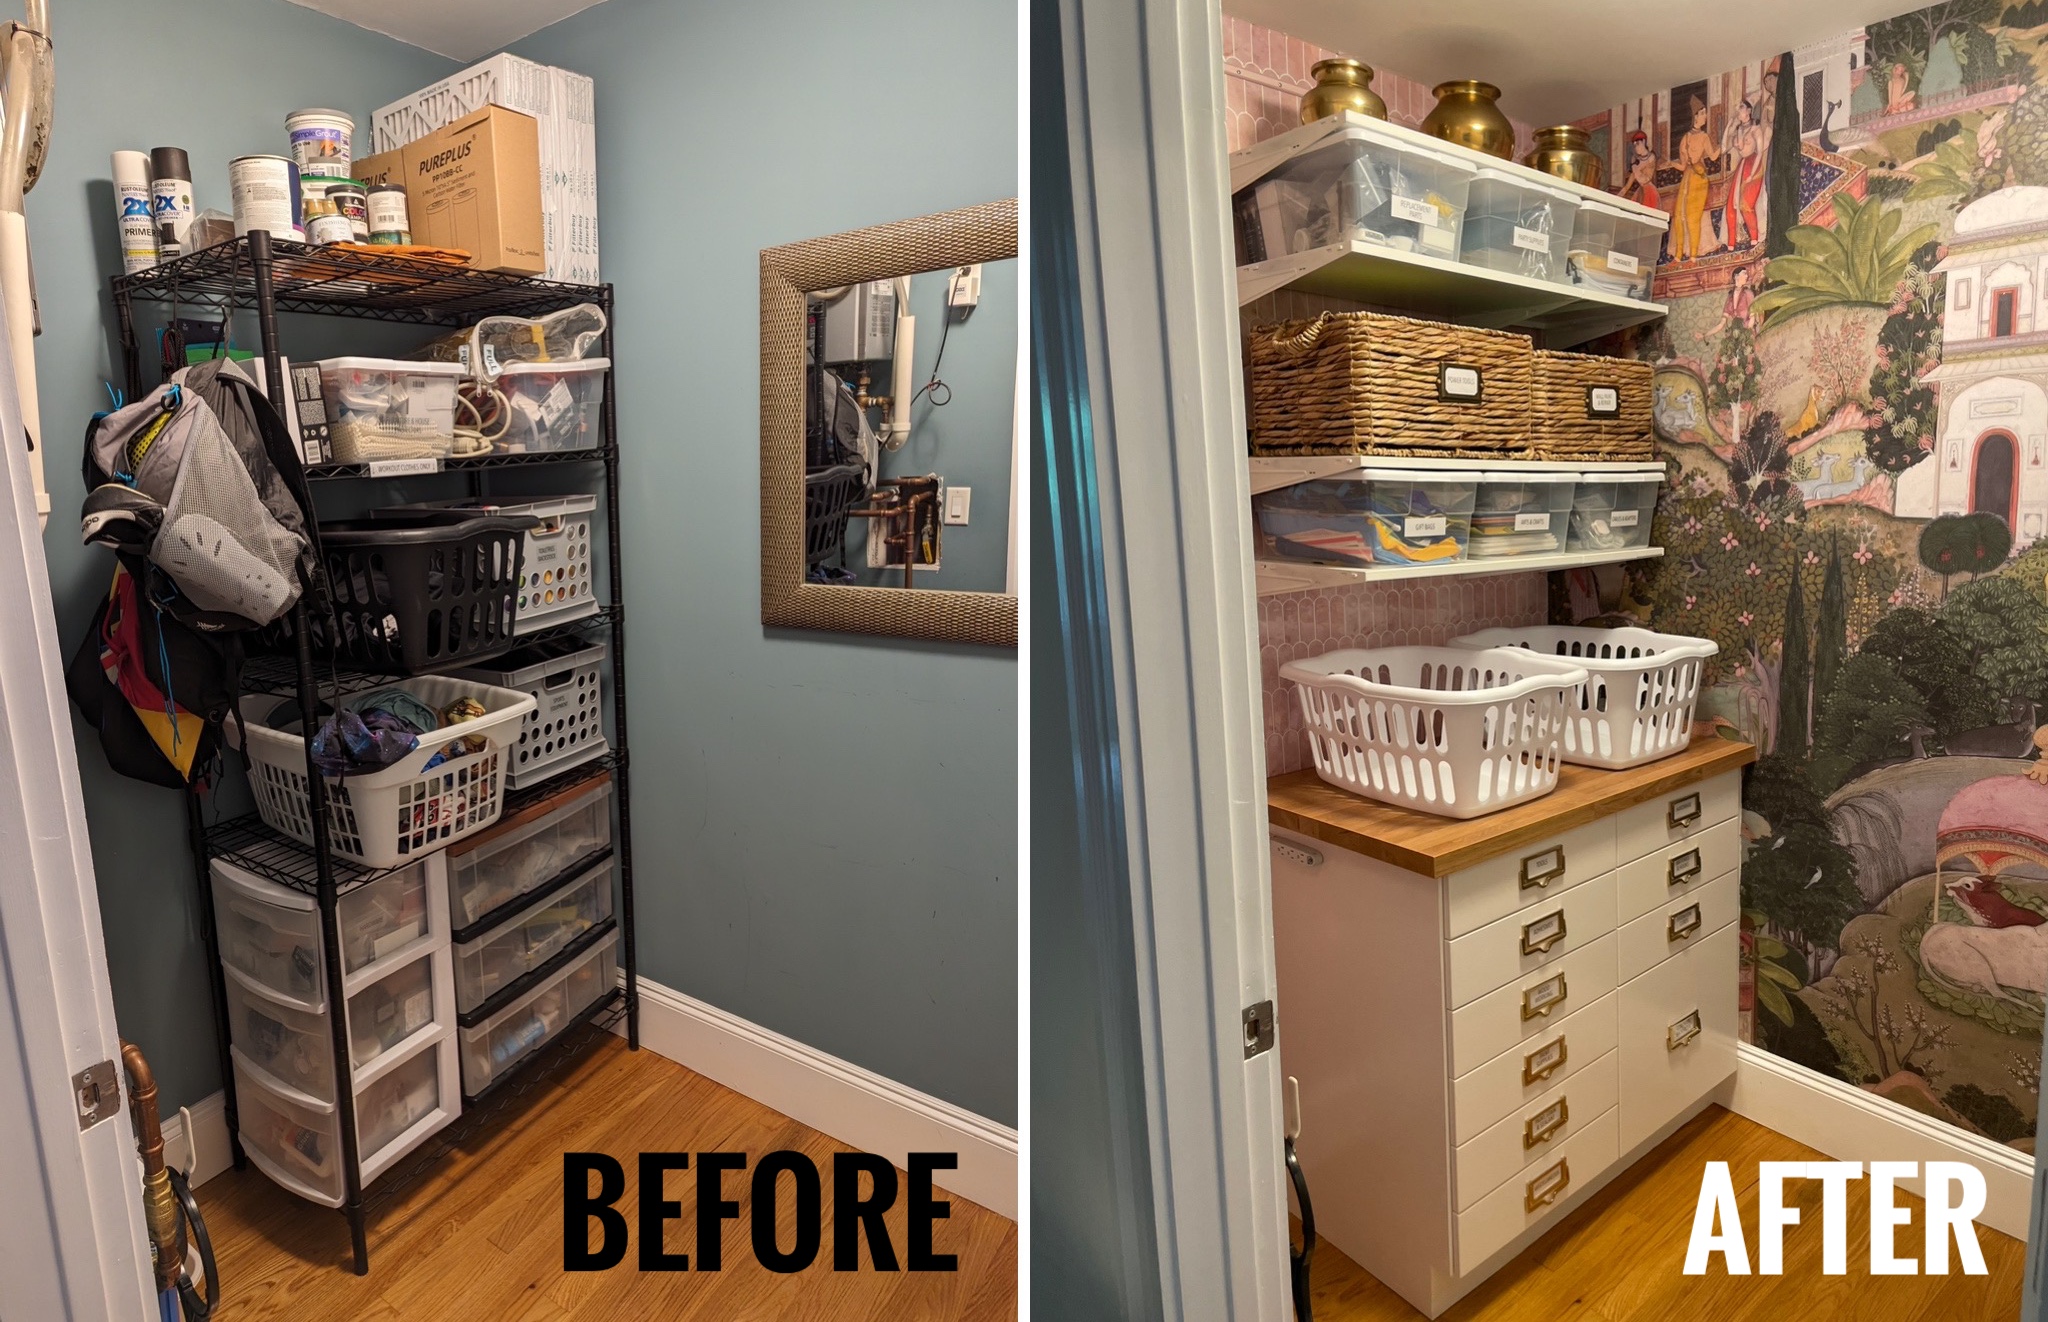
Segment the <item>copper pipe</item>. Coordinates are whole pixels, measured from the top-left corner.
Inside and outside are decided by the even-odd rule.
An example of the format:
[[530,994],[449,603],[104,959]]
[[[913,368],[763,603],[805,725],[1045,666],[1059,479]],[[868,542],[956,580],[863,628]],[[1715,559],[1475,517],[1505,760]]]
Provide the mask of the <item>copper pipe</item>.
[[121,1056],[129,1087],[129,1105],[144,1173],[145,1215],[158,1291],[176,1288],[183,1268],[185,1248],[181,1217],[164,1158],[164,1145],[157,1107],[157,1088],[151,1070],[139,1048],[124,1040],[121,1044]]

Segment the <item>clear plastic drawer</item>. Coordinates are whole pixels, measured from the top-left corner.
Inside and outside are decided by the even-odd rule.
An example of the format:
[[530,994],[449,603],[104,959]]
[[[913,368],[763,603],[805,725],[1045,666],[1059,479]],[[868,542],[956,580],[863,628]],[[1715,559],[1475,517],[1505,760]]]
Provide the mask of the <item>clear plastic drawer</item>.
[[458,934],[496,910],[556,878],[580,861],[591,859],[612,844],[609,776],[590,785],[581,786],[505,821],[469,848],[448,853],[451,924]]
[[360,1158],[366,1166],[385,1148],[442,1106],[438,1065],[444,1044],[423,1050],[363,1089],[356,1098],[356,1117]]
[[472,1097],[509,1073],[529,1056],[554,1039],[570,1022],[616,984],[616,932],[550,978],[474,1028],[460,1029],[462,1087]]
[[333,1109],[314,1109],[292,1101],[267,1084],[235,1052],[237,1127],[246,1152],[272,1179],[293,1192],[329,1206],[340,1206],[343,1188],[338,1121]]
[[231,1043],[250,1066],[267,1074],[279,1084],[325,1102],[334,1100],[333,1046],[325,1014],[303,1010],[250,989],[247,976],[232,968],[225,979]]
[[613,913],[612,866],[609,861],[596,865],[563,890],[547,895],[491,932],[455,950],[456,999],[459,1013],[468,1013],[551,958]]
[[348,1017],[352,1060],[359,1070],[435,1022],[431,961],[438,956],[426,956],[405,965],[361,989],[348,999]]

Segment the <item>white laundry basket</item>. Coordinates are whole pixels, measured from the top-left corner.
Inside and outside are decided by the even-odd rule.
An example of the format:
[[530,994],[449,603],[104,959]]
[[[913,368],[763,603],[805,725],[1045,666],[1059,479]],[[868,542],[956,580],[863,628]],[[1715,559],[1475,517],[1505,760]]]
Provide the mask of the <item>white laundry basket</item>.
[[1687,748],[1705,660],[1718,653],[1713,641],[1628,627],[1612,629],[1580,626],[1531,626],[1485,630],[1453,640],[1456,646],[1484,649],[1516,648],[1584,667],[1589,678],[1572,700],[1566,732],[1564,758],[1571,763],[1609,769],[1632,767],[1680,752]]
[[[505,759],[536,699],[527,693],[447,677],[425,676],[392,680],[392,686],[407,690],[437,712],[460,697],[476,698],[488,714],[420,737],[419,746],[405,758],[380,770],[327,780],[330,847],[336,855],[369,868],[391,868],[411,862],[491,825],[501,813],[506,786]],[[312,831],[304,741],[300,734],[271,729],[263,722],[286,699],[251,695],[241,703],[242,738],[259,815],[273,828],[310,846]],[[428,769],[427,764],[455,739],[478,737],[487,741],[483,750],[451,757]]]
[[1298,686],[1317,773],[1327,782],[1362,796],[1446,817],[1473,818],[1548,793],[1557,783],[1568,697],[1588,678],[1585,669],[1516,649],[1471,650],[1444,646],[1343,650],[1282,666],[1279,674]]

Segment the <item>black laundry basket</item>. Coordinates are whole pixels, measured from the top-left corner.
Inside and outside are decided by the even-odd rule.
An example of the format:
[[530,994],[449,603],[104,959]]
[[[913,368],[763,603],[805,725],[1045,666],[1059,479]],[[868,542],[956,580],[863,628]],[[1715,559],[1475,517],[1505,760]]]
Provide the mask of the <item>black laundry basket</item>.
[[866,490],[866,465],[857,460],[818,469],[806,473],[806,566],[814,566],[843,553],[849,511],[862,499]]
[[[525,531],[543,522],[531,516],[479,515],[450,510],[401,514],[381,513],[375,518],[321,523],[320,536],[332,601],[332,615],[311,617],[313,651],[373,672],[419,674],[470,664],[514,647],[514,621]],[[271,631],[270,641],[282,650],[291,646],[289,616]]]

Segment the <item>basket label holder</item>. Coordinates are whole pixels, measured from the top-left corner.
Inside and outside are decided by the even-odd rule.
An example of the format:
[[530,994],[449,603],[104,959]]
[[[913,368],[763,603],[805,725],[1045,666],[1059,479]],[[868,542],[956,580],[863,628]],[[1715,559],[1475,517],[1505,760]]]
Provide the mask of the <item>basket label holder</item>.
[[1446,361],[1438,365],[1437,396],[1440,402],[1483,404],[1483,373],[1475,366]]

